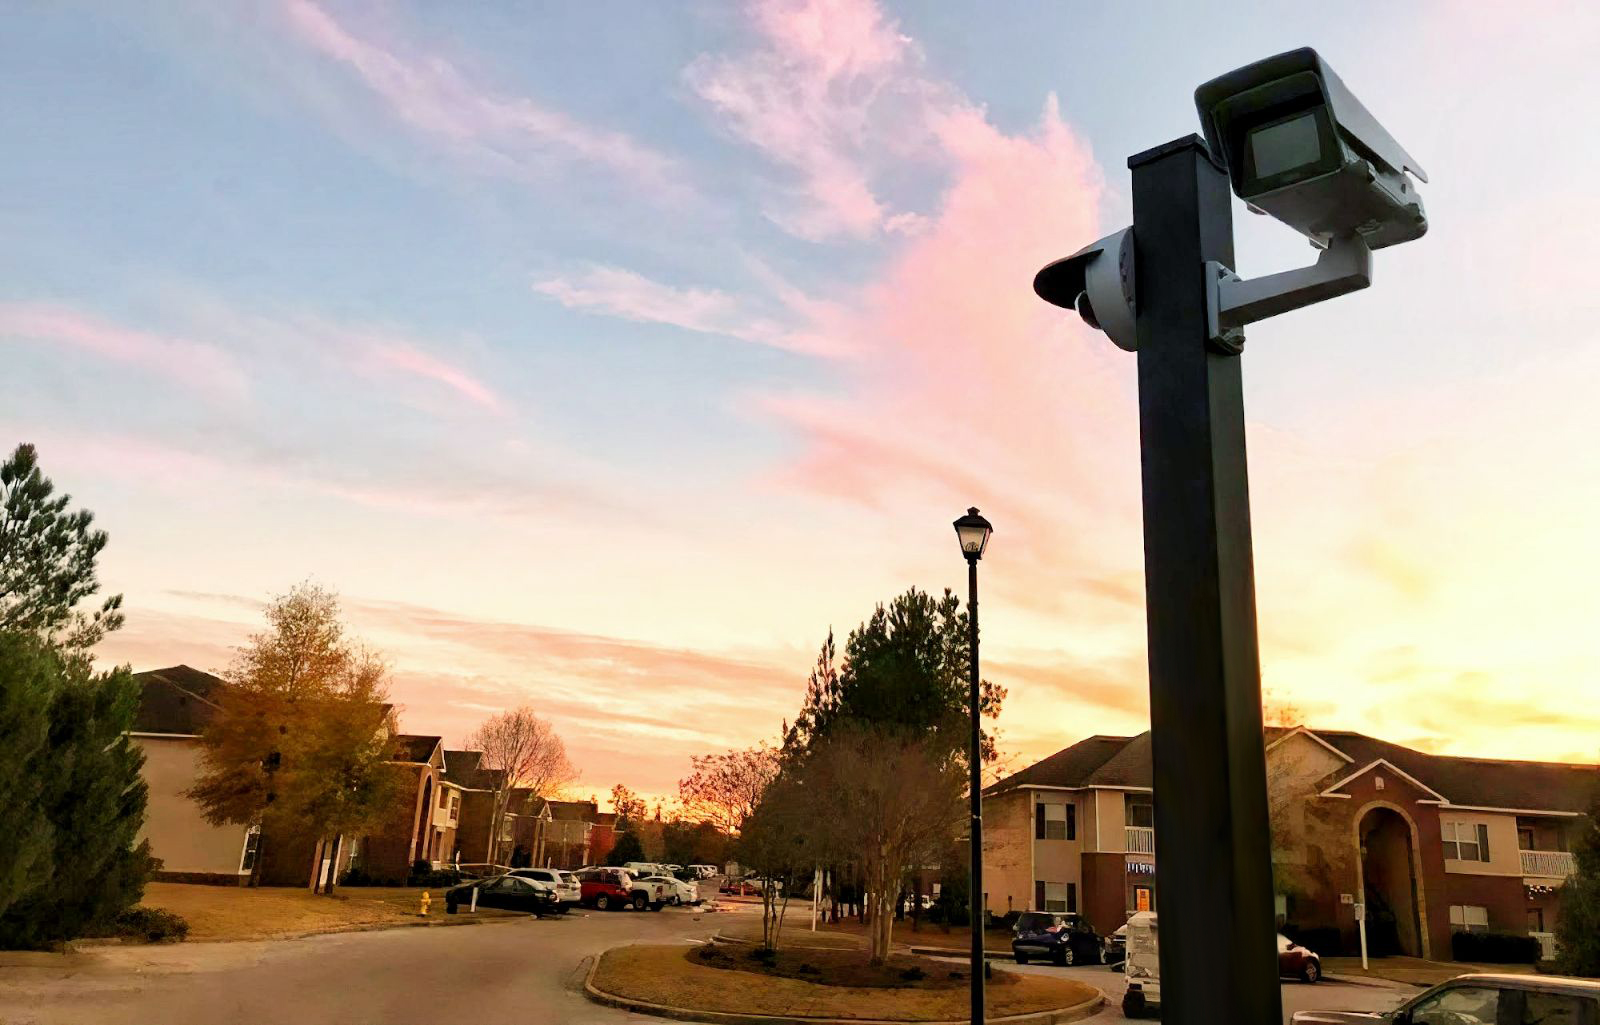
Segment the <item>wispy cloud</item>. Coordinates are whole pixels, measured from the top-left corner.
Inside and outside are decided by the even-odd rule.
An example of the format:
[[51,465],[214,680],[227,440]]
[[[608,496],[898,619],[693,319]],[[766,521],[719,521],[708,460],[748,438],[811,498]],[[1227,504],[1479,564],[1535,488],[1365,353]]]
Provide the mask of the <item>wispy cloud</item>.
[[664,324],[702,333],[714,334],[813,356],[841,356],[848,348],[841,339],[826,335],[823,325],[814,322],[798,329],[752,311],[749,301],[720,290],[675,287],[651,279],[627,269],[597,265],[577,273],[535,280],[533,290],[552,298],[567,307],[644,323]]
[[701,56],[685,72],[690,87],[721,116],[729,131],[801,179],[784,206],[767,208],[768,217],[795,235],[817,241],[841,236],[863,238],[883,232],[917,230],[922,220],[915,212],[895,209],[877,190],[873,179],[893,156],[927,146],[935,123],[966,105],[956,91],[924,74],[922,52],[876,4],[857,0],[758,0],[747,8],[760,45],[742,54]]
[[93,314],[64,306],[42,303],[0,303],[0,337],[64,347],[112,363],[137,367],[177,382],[194,391],[230,402],[245,398],[251,392],[247,375],[230,354],[213,344],[184,337],[141,330],[115,323]]
[[[351,358],[356,365],[364,369],[397,371],[421,380],[436,383],[476,405],[493,413],[504,413],[508,407],[502,397],[480,379],[466,370],[399,338],[358,330],[349,335],[352,345]],[[335,328],[334,335],[342,333]]]
[[663,196],[681,196],[687,193],[678,162],[624,133],[587,124],[527,97],[503,95],[474,82],[455,64],[436,54],[406,51],[368,39],[310,0],[289,0],[283,7],[290,30],[303,44],[351,69],[369,90],[385,103],[392,115],[421,136],[491,172],[513,176],[545,177],[552,168],[575,163],[601,167]]

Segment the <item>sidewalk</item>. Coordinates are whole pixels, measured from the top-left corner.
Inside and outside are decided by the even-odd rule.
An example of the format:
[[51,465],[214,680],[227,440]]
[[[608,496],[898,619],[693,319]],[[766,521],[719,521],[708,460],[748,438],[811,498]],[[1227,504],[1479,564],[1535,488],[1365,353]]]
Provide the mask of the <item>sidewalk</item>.
[[1360,983],[1381,980],[1424,988],[1465,974],[1480,973],[1519,974],[1536,974],[1535,968],[1530,965],[1494,965],[1431,961],[1418,958],[1397,956],[1369,959],[1369,969],[1363,971],[1359,957],[1322,957],[1322,965],[1325,976],[1331,980],[1356,982]]

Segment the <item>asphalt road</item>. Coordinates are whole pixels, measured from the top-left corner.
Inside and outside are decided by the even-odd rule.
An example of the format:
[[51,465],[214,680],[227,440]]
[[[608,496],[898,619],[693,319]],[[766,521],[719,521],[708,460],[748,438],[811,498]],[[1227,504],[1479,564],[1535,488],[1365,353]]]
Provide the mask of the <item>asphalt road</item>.
[[733,916],[671,908],[658,912],[618,912],[493,922],[468,927],[412,928],[326,935],[296,940],[95,948],[67,957],[39,955],[9,959],[0,970],[0,1024],[9,1025],[408,1025],[532,1023],[607,1024],[661,1021],[606,1008],[586,1000],[579,992],[588,957],[627,942],[664,942],[706,938]]
[[[611,947],[632,942],[686,942],[707,937],[736,918],[758,914],[756,906],[746,905],[726,914],[667,909],[659,913],[618,912],[493,922],[468,927],[418,928],[328,935],[297,940],[91,948],[74,955],[8,955],[0,960],[0,1025],[405,1025],[545,1023],[612,1025],[661,1021],[595,1005],[581,996],[580,986],[589,958]],[[1412,991],[1326,982],[1315,985],[1284,984],[1286,1011],[1309,1008],[1388,1009]],[[1115,1002],[1121,998],[1121,975],[1103,967],[1061,968],[1033,964],[1008,970],[1066,974],[1102,989]],[[1114,1006],[1092,1020],[1097,1025],[1125,1020]]]

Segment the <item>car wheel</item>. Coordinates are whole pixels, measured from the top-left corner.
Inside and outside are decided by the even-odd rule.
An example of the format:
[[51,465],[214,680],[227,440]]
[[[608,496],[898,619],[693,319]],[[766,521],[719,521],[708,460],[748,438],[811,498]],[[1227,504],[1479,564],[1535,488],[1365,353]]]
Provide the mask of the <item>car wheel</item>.
[[1130,990],[1125,993],[1122,1002],[1122,1010],[1125,1017],[1134,1018],[1142,1016],[1145,1012],[1146,1002],[1142,992]]
[[659,912],[663,910],[664,902],[654,902],[649,905],[650,910],[653,912]]
[[606,911],[611,908],[611,899],[606,895],[600,895],[595,899],[594,904],[597,910]]
[[1014,959],[1017,964],[1022,965],[1026,965],[1028,962],[1028,955],[1020,952],[1014,952]]
[[458,913],[458,902],[451,901],[446,903],[446,910],[447,914],[454,915]]
[[642,895],[635,895],[632,901],[632,906],[635,911],[644,911],[647,904],[645,897]]
[[1317,960],[1308,958],[1304,963],[1301,970],[1301,977],[1303,981],[1309,984],[1313,984],[1319,981],[1320,977],[1320,966]]

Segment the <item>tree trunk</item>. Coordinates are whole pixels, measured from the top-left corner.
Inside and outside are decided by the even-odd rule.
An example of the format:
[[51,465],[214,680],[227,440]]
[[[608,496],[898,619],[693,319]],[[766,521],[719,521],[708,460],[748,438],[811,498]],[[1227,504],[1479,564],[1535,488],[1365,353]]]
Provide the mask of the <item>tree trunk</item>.
[[258,887],[261,874],[265,849],[265,838],[266,832],[263,827],[258,835],[256,856],[252,866],[248,882],[248,887],[253,888]]
[[329,863],[328,877],[322,892],[328,895],[333,895],[338,873],[338,862],[342,846],[343,834],[336,834],[332,844],[332,851]]

